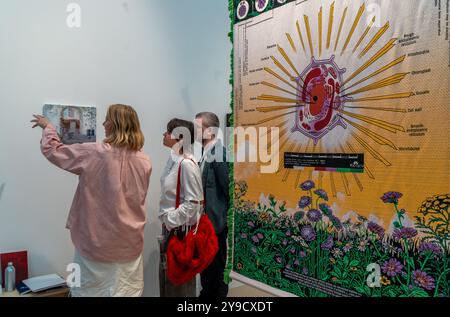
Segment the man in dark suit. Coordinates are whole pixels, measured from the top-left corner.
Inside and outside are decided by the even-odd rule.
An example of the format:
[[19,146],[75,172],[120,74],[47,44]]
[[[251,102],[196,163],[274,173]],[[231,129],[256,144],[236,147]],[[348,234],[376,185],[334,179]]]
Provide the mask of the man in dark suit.
[[226,159],[226,151],[221,141],[217,139],[220,123],[218,117],[214,113],[208,112],[203,112],[196,115],[196,127],[201,128],[202,136],[203,154],[200,163],[202,171],[202,176],[204,196],[206,202],[205,211],[213,224],[218,238],[219,249],[217,254],[210,266],[201,273],[201,281],[202,289],[199,297],[226,297],[228,293],[228,286],[224,281],[224,273],[227,257],[227,235],[228,231],[227,222],[227,217],[229,206],[229,174],[228,163]]

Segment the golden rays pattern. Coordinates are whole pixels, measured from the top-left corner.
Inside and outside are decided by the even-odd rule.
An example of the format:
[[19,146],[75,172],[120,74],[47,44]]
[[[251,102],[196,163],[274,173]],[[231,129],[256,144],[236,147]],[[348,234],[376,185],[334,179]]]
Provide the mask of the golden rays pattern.
[[[386,153],[399,150],[394,137],[397,133],[406,133],[405,126],[383,119],[386,113],[392,113],[398,122],[404,122],[400,116],[407,115],[407,109],[391,103],[415,96],[413,92],[400,89],[400,85],[411,73],[401,71],[406,58],[405,54],[387,60],[386,56],[396,45],[398,39],[389,35],[390,23],[385,21],[379,28],[375,24],[377,17],[369,14],[365,3],[356,8],[354,13],[347,7],[339,7],[339,2],[335,1],[329,6],[323,6],[314,14],[297,16],[293,23],[292,33],[285,32],[270,59],[271,63],[264,68],[265,80],[260,82],[264,92],[257,96],[258,104],[255,110],[266,116],[256,124],[280,127],[279,151],[280,167],[277,173],[283,182],[287,182],[291,179],[296,188],[302,181],[314,177],[317,181],[320,187],[327,187],[334,198],[340,192],[350,197],[353,190],[364,191],[364,180],[375,180],[376,176],[369,167],[380,163],[386,168],[393,165],[386,157]],[[331,128],[329,133],[315,140],[293,129],[293,123],[304,108],[317,105],[311,91],[304,90],[306,68],[312,62],[334,61],[341,69],[346,68],[335,104],[327,105],[333,108],[343,125]],[[301,152],[308,153],[365,153],[365,165],[363,174],[316,171],[312,168],[296,169],[284,169],[284,152]],[[337,138],[339,131],[346,131],[345,138]],[[344,63],[351,63],[355,65],[354,69],[347,67]]]

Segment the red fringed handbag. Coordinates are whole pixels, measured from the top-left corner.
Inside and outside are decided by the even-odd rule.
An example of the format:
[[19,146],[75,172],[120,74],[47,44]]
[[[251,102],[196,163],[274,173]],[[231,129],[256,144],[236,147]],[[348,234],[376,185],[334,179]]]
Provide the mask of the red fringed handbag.
[[[166,254],[167,256],[167,276],[173,285],[181,285],[188,282],[205,269],[211,264],[218,251],[218,242],[214,227],[207,215],[203,213],[198,224],[197,228],[191,228],[186,235],[180,238],[177,234],[171,234],[168,242]],[[176,199],[176,208],[180,206],[181,174],[181,161],[180,163],[178,173]]]

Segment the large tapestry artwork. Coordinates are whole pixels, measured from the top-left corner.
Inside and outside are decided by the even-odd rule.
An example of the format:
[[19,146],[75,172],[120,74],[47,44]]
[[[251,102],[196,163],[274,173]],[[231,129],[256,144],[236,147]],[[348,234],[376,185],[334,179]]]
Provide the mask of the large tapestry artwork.
[[[244,0],[232,2],[234,126],[246,130],[245,138],[236,137],[234,171],[234,205],[230,215],[230,253],[232,277],[276,294],[306,297],[347,296],[388,297],[450,297],[450,142],[449,138],[450,108],[450,69],[449,2],[438,0],[321,0]],[[277,167],[272,171],[268,166],[275,163]]]

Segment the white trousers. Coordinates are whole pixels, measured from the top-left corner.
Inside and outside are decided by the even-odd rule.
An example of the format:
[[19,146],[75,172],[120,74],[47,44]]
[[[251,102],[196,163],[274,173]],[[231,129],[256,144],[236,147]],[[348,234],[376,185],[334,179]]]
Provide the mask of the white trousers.
[[71,297],[138,297],[142,296],[144,286],[143,265],[143,258],[142,253],[136,260],[126,263],[104,263],[91,261],[83,257],[75,250],[75,257],[74,262],[80,266],[81,280],[80,287],[71,287]]

